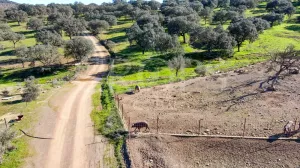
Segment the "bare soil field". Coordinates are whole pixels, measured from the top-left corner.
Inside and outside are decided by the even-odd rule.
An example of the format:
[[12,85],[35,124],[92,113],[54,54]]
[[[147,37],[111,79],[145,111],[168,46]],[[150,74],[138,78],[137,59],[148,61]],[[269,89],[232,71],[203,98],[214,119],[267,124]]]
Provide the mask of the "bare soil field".
[[210,139],[202,138],[181,138],[166,136],[152,136],[148,137],[143,137],[129,140],[129,146],[130,154],[133,160],[132,167],[135,168],[192,168],[206,167],[221,168],[244,168],[249,167],[253,168],[255,167],[260,168],[264,167],[277,168],[288,167],[295,168],[300,166],[300,157],[299,150],[300,144],[296,142],[278,141],[271,143],[261,140],[228,139],[220,139],[214,138]]
[[120,104],[124,105],[124,115],[127,122],[130,116],[131,123],[139,121],[146,121],[148,122],[152,132],[156,132],[157,116],[159,119],[159,132],[164,133],[199,133],[199,120],[201,120],[201,134],[242,135],[245,118],[246,118],[246,126],[245,135],[250,136],[269,136],[282,133],[283,127],[287,121],[292,121],[296,118],[300,119],[300,74],[287,76],[284,80],[279,80],[280,84],[276,85],[277,91],[263,93],[258,89],[261,81],[267,79],[269,74],[265,72],[266,70],[264,63],[261,64],[253,65],[243,68],[248,73],[240,74],[234,72],[222,73],[211,76],[197,78],[182,82],[143,89],[139,93],[131,95],[120,95],[121,99]]
[[[245,131],[245,136],[263,137],[276,136],[282,136],[283,128],[287,121],[293,121],[297,118],[300,119],[300,75],[292,75],[286,76],[284,80],[280,80],[275,92],[264,92],[263,94],[259,88],[259,83],[275,72],[266,73],[266,63],[261,63],[243,68],[246,73],[239,74],[235,72],[221,73],[210,76],[197,78],[182,82],[143,89],[138,93],[130,95],[120,95],[121,99],[120,104],[123,104],[125,121],[132,123],[139,121],[147,121],[151,129],[150,132],[155,133],[157,130],[157,119],[160,133],[175,133],[194,134],[215,135],[243,135],[243,129],[246,118]],[[279,140],[271,143],[263,140],[246,140],[241,139],[235,140],[196,138],[178,138],[166,136],[157,136],[149,135],[148,137],[132,138],[129,142],[130,155],[133,160],[133,167],[176,167],[180,168],[187,167],[296,167],[300,166],[300,155],[298,151],[300,144],[296,142],[289,142]],[[300,136],[298,132],[294,137]],[[201,121],[199,131],[199,119]],[[298,122],[295,128],[298,129]]]

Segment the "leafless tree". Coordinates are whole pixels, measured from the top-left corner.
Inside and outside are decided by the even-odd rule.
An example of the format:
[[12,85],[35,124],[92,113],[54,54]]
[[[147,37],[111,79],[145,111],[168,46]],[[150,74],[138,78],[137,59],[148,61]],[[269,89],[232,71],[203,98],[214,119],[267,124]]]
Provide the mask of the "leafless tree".
[[270,62],[270,66],[268,67],[268,71],[275,71],[275,74],[267,79],[260,83],[260,88],[264,88],[262,87],[266,83],[271,85],[266,89],[269,91],[275,91],[275,89],[274,85],[277,83],[280,76],[285,76],[288,74],[295,74],[299,73],[300,61],[299,63],[300,58],[299,56],[300,52],[296,50],[294,46],[292,45],[288,45],[284,51],[278,51],[272,54]]
[[178,76],[179,71],[183,69],[190,64],[190,60],[186,58],[181,55],[179,55],[175,57],[170,60],[169,59],[168,65],[170,69],[174,69],[176,73],[176,76]]

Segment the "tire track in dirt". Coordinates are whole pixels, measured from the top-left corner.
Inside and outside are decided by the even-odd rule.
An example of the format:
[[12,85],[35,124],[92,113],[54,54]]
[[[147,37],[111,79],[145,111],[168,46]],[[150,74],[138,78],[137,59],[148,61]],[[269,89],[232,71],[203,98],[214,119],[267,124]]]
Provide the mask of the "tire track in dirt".
[[[35,149],[37,154],[31,159],[33,160],[28,159],[26,168],[77,168],[94,168],[105,167],[104,159],[105,151],[109,144],[102,141],[103,137],[98,135],[96,137],[94,133],[93,123],[90,117],[90,114],[92,110],[92,100],[91,96],[94,92],[94,89],[100,79],[98,74],[107,71],[109,65],[103,64],[92,65],[88,66],[88,70],[80,75],[79,76],[77,81],[73,81],[71,85],[73,87],[64,92],[64,94],[56,93],[49,101],[54,102],[55,110],[48,106],[45,108],[49,111],[42,112],[42,116],[36,129],[35,132],[39,134],[46,134],[53,139],[49,141],[44,141],[33,139],[31,143]],[[95,53],[91,56],[104,58],[109,55],[106,49],[98,43],[98,40],[92,36],[85,36],[85,38],[91,39],[95,46]]]

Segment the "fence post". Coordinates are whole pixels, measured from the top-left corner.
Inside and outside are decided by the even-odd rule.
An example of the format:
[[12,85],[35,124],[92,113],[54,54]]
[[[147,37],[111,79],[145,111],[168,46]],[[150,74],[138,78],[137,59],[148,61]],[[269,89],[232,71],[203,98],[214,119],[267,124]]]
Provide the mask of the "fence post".
[[295,118],[294,129],[295,132],[296,128],[297,118]]
[[246,119],[245,117],[244,123],[243,134],[243,138],[245,135],[246,123]]
[[158,135],[159,125],[159,116],[157,114],[157,133]]
[[122,110],[121,109],[122,114],[122,118],[124,115],[124,105],[123,103],[121,108]]
[[201,132],[201,120],[202,120],[204,119],[200,119],[198,123],[199,123],[199,129],[198,127],[199,133],[200,136]]
[[129,141],[130,139],[131,134],[130,131],[130,124],[131,126],[130,121],[130,116],[129,119],[128,129],[129,137]]
[[6,127],[6,130],[8,128],[6,118],[4,118],[5,123]]

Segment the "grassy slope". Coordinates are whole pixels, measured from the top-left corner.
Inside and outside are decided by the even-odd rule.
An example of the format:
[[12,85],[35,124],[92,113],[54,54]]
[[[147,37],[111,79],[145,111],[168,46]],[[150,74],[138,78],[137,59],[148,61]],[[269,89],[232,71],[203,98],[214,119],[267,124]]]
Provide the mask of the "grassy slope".
[[[161,69],[154,72],[150,72],[144,69],[145,63],[146,60],[151,58],[158,57],[166,59],[165,57],[153,52],[146,52],[144,56],[136,47],[130,47],[129,43],[126,39],[126,28],[130,27],[134,22],[124,20],[120,20],[118,25],[113,27],[101,36],[104,39],[109,39],[117,43],[116,51],[118,58],[122,58],[122,62],[117,60],[114,66],[114,72],[110,79],[113,86],[117,92],[123,92],[132,89],[137,84],[143,87],[147,87],[182,80],[195,77],[194,68],[187,68],[182,72],[180,73],[179,77],[175,77],[174,73],[166,66],[161,67]],[[209,72],[212,72],[218,70],[225,71],[248,65],[254,63],[263,61],[267,59],[267,53],[274,50],[283,49],[289,44],[295,45],[297,49],[300,49],[300,24],[290,23],[298,14],[296,14],[290,19],[286,18],[285,22],[270,29],[261,34],[257,40],[253,43],[244,42],[240,53],[235,48],[235,53],[233,57],[225,60],[219,61],[212,60],[204,62]],[[260,5],[261,8],[257,8],[252,10],[249,10],[244,14],[248,17],[265,14],[264,5]],[[201,53],[197,54],[197,50],[185,44],[182,46],[184,46],[186,53],[193,53],[192,58],[201,59]],[[181,36],[179,41],[182,41]]]
[[[0,90],[11,87],[16,86],[18,83],[23,81],[23,76],[27,76],[25,75],[29,73],[28,71],[30,70],[28,67],[23,69],[19,67],[15,66],[15,68],[6,68],[2,67],[1,69],[4,76],[0,78]],[[22,46],[32,46],[36,45],[36,41],[34,37],[35,33],[34,31],[30,30],[26,30],[26,23],[22,23],[19,27],[16,22],[10,22],[9,25],[12,29],[15,32],[24,34],[26,38],[18,43],[16,44],[16,48]],[[0,62],[3,61],[12,60],[17,58],[14,54],[14,52],[13,43],[9,41],[1,41],[0,44],[4,46],[4,50],[0,51]],[[69,72],[65,69],[61,70],[57,70],[57,75],[44,76],[41,76],[38,78],[39,82],[43,84],[50,80],[54,78],[60,78],[63,76],[67,75]],[[63,55],[63,48],[59,48],[59,52]],[[64,40],[68,40],[68,37],[64,35],[63,38]]]

